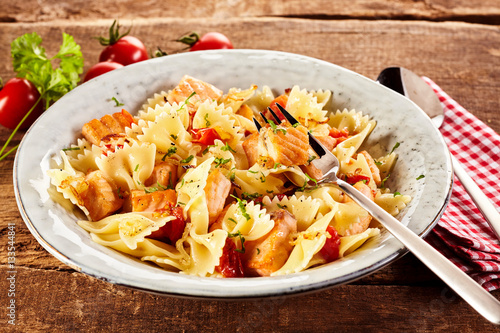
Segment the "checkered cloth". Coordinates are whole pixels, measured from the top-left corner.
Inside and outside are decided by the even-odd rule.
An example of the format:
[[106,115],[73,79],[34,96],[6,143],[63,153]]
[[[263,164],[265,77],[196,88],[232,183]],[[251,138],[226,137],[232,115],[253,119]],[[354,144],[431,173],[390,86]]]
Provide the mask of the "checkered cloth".
[[[460,268],[467,273],[487,290],[491,291],[500,288],[500,243],[458,179],[455,177],[452,195],[448,206],[441,219],[426,240]],[[498,208],[500,204],[500,136],[451,98],[438,86],[428,78],[424,77],[425,81],[432,87],[439,98],[444,110],[444,122],[440,130],[452,154],[457,158],[469,175],[473,178],[480,188],[494,204]]]

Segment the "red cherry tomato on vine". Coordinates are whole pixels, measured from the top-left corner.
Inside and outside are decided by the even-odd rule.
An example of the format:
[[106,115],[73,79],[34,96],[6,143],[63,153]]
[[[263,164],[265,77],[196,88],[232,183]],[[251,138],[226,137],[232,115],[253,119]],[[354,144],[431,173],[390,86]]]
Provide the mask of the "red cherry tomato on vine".
[[[14,129],[40,98],[40,94],[33,83],[23,78],[13,78],[8,81],[0,91],[0,124],[10,129]],[[39,101],[35,108],[23,123],[20,128],[25,129],[29,127],[43,112],[43,105],[42,101]]]
[[111,61],[119,63],[125,65],[127,65],[149,59],[145,45],[137,38],[132,36],[124,36],[119,39],[114,43],[107,46],[101,53],[99,59],[100,62]]
[[233,46],[230,40],[224,34],[216,32],[209,32],[201,37],[195,44],[191,46],[190,51],[208,50],[217,49],[233,49]]
[[99,37],[95,38],[99,40],[100,44],[107,47],[101,52],[99,59],[100,62],[110,61],[119,63],[125,66],[134,63],[149,59],[149,57],[145,46],[138,38],[128,35],[130,29],[121,35],[119,31],[120,27],[116,19],[109,29],[109,38]]
[[83,81],[85,82],[91,80],[91,79],[108,72],[118,68],[124,67],[125,66],[121,64],[116,62],[108,61],[104,61],[106,62],[101,62],[96,64],[89,69],[85,76]]

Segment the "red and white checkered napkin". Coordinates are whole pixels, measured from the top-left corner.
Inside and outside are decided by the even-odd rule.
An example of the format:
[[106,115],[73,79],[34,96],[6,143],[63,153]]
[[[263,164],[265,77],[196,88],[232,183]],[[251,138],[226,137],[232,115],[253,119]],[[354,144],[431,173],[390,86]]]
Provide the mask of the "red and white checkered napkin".
[[[426,240],[459,267],[489,291],[500,288],[500,243],[458,179],[455,177],[451,199],[448,206],[441,219]],[[444,122],[440,130],[451,152],[459,161],[467,172],[496,207],[500,207],[500,136],[446,94],[433,81],[424,77],[425,81],[432,87],[439,98],[444,110]]]

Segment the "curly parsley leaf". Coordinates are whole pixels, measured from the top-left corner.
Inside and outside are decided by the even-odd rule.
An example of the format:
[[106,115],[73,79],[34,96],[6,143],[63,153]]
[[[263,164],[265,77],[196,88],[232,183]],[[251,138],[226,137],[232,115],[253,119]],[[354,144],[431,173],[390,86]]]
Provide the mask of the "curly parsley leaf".
[[[18,73],[18,77],[23,77],[30,81],[36,86],[45,102],[46,109],[54,102],[71,90],[76,87],[80,79],[79,76],[83,71],[83,57],[79,46],[71,35],[63,33],[63,41],[57,54],[51,58],[47,57],[45,49],[41,46],[42,38],[35,32],[18,37],[11,44],[11,53],[13,61],[13,69]],[[52,63],[57,64],[55,68]]]

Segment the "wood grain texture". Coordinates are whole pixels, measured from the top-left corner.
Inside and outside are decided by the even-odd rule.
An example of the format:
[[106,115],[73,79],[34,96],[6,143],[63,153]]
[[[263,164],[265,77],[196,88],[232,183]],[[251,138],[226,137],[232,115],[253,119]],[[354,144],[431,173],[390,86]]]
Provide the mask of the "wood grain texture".
[[292,17],[340,18],[379,19],[409,19],[443,21],[448,20],[458,20],[491,24],[500,24],[500,9],[497,0],[471,1],[461,0],[457,1],[441,0],[379,0],[375,1],[359,0],[338,0],[334,1],[324,0],[312,0],[305,2],[300,0],[256,1],[235,0],[231,1],[224,0],[204,1],[199,0],[191,1],[118,0],[114,1],[106,0],[70,1],[48,0],[44,1],[30,0],[23,1],[11,0],[3,0],[0,16],[0,22],[31,22],[50,21],[62,19],[71,21],[102,18],[122,19],[131,18],[156,18],[160,17],[207,18],[224,19],[234,17],[261,17],[265,16]]
[[[491,332],[497,330],[495,326],[486,322],[444,286],[439,284],[432,286],[363,285],[353,284],[305,295],[283,298],[231,301],[188,299],[160,296],[113,285],[75,272],[62,272],[19,267],[17,271],[16,292],[18,323],[17,328],[19,332],[63,331],[108,332],[122,331],[173,332],[197,331],[210,332],[271,332],[284,331],[303,332],[307,331],[322,332],[342,331],[355,332],[388,332],[412,330],[420,332],[430,331]],[[0,290],[8,290],[7,279],[0,279]],[[6,269],[2,267],[0,271],[3,276],[7,276]],[[408,312],[410,301],[412,311]]]
[[[435,23],[427,22],[339,20],[339,21],[300,19],[268,18],[241,18],[225,20],[208,19],[201,22],[195,19],[136,19],[132,21],[124,20],[123,25],[133,24],[133,34],[142,39],[151,53],[159,46],[168,52],[178,50],[181,46],[173,40],[187,31],[194,30],[203,33],[213,30],[221,31],[229,36],[237,48],[268,49],[304,54],[340,65],[374,79],[383,68],[396,65],[410,68],[418,74],[430,77],[458,102],[498,132],[500,131],[500,46],[500,27],[456,22]],[[54,54],[58,49],[62,31],[72,34],[82,47],[86,69],[97,62],[102,46],[91,37],[105,33],[111,21],[107,19],[89,22],[72,22],[62,21],[46,23],[0,24],[0,76],[6,78],[13,75],[8,46],[12,40],[27,32],[37,31],[42,37],[48,53]]]
[[[85,70],[96,63],[102,47],[91,37],[104,34],[115,17],[126,27],[133,23],[133,35],[142,39],[151,52],[159,46],[170,53],[180,48],[171,40],[193,29],[202,33],[215,30],[227,34],[237,48],[280,50],[307,55],[334,63],[374,79],[384,67],[395,65],[407,67],[434,80],[452,97],[495,130],[500,133],[500,5],[497,0],[473,1],[352,0],[311,0],[306,3],[297,0],[257,1],[228,0],[176,2],[172,1],[122,0],[113,1],[113,12],[107,1],[88,0],[56,1],[24,1],[2,0],[0,14],[0,48],[0,75],[5,81],[14,75],[10,59],[10,41],[25,33],[36,31],[42,36],[49,56],[57,51],[63,31],[72,34],[81,46],[85,59]],[[344,286],[289,298],[237,301],[193,300],[154,295],[107,283],[74,271],[51,255],[36,241],[22,221],[16,205],[12,182],[13,155],[0,162],[0,276],[8,276],[7,254],[8,223],[16,223],[16,274],[17,332],[44,331],[123,331],[174,332],[193,331],[224,332],[329,331],[366,332],[418,331],[500,332],[499,328],[490,324],[459,299],[411,254],[369,276]],[[4,325],[6,292],[10,285],[3,277],[0,281],[0,323]],[[11,131],[0,126],[0,142],[4,143]],[[17,133],[10,147],[19,143],[23,133]],[[500,299],[500,290],[492,294]]]

